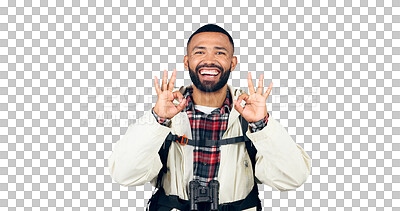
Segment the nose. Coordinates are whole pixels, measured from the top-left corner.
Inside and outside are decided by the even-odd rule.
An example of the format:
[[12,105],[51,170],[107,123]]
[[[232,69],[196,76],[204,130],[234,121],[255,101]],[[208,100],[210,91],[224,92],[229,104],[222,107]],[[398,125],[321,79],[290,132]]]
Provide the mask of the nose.
[[205,61],[208,61],[212,63],[215,63],[216,59],[215,54],[214,54],[210,52],[208,54],[207,52],[204,58]]

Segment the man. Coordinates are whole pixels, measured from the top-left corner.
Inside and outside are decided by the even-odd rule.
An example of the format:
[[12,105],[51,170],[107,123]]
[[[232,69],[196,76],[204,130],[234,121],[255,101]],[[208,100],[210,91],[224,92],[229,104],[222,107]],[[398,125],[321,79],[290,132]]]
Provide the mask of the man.
[[[193,85],[182,87],[178,91],[173,90],[176,77],[176,70],[173,71],[171,78],[167,84],[167,71],[164,71],[161,86],[155,76],[155,88],[158,98],[154,107],[138,119],[136,123],[129,126],[124,137],[117,142],[109,159],[110,174],[114,180],[124,186],[141,185],[150,182],[160,190],[152,197],[150,209],[159,210],[169,210],[173,208],[184,210],[192,209],[205,210],[212,208],[214,200],[218,201],[218,209],[231,210],[255,210],[261,207],[256,183],[263,183],[281,191],[292,190],[302,185],[306,180],[310,172],[310,158],[300,146],[296,145],[284,128],[267,113],[266,100],[272,89],[272,82],[264,93],[263,88],[263,75],[260,76],[257,89],[253,85],[250,72],[248,75],[249,95],[227,84],[230,73],[237,66],[237,58],[233,56],[234,44],[228,32],[216,25],[208,24],[198,29],[188,40],[187,53],[184,58],[185,69],[189,71]],[[249,140],[245,142],[218,145],[225,140]],[[209,198],[196,198],[195,194],[203,194],[211,192],[215,194]],[[167,142],[176,135],[183,140]],[[248,122],[248,126],[242,128],[243,122]],[[161,157],[167,151],[163,164]],[[209,188],[210,183],[218,185]],[[189,139],[193,145],[187,144]],[[212,199],[215,195],[219,199]]]

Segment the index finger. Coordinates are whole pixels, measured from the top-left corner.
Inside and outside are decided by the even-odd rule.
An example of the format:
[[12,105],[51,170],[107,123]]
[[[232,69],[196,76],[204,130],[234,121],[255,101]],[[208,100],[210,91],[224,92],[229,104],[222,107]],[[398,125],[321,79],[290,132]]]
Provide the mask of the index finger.
[[250,95],[255,93],[255,89],[253,83],[252,84],[251,72],[249,72],[248,75],[248,83],[249,93]]

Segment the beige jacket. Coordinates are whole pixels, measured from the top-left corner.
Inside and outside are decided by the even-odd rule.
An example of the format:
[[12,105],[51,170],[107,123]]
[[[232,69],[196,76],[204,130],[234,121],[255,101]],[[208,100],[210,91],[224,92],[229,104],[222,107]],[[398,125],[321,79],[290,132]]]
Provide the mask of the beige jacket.
[[[162,166],[158,152],[168,134],[186,135],[190,140],[192,137],[190,124],[186,112],[181,112],[172,118],[170,127],[166,127],[159,124],[149,110],[134,123],[130,125],[122,139],[116,142],[113,152],[108,161],[110,174],[115,181],[124,186],[136,186],[150,182],[155,185],[156,178]],[[280,191],[292,190],[302,185],[306,180],[310,172],[311,164],[311,159],[303,149],[295,143],[285,129],[271,115],[267,125],[263,130],[252,133],[248,130],[246,134],[253,143],[257,150],[255,170],[255,175],[258,181]],[[220,204],[244,199],[252,189],[254,180],[251,162],[244,143],[225,145],[220,147],[221,153],[218,180],[220,184],[219,199]],[[163,186],[167,195],[176,195],[183,199],[188,200],[188,185],[193,177],[193,147],[188,145],[183,146],[173,141],[171,145],[167,162],[168,171],[163,180]],[[240,114],[232,107],[228,122],[228,127],[222,138],[236,137],[242,135],[241,125],[238,118]],[[243,93],[241,90],[228,86],[234,100]],[[185,87],[181,87],[179,91],[184,92]]]

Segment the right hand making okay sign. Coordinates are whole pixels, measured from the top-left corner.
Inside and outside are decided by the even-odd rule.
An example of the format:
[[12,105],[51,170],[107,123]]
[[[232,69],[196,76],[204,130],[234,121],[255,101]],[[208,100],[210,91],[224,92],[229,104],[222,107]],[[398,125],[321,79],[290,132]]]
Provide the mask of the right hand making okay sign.
[[[167,83],[167,77],[168,75],[166,70],[164,70],[161,88],[160,87],[158,81],[158,79],[155,75],[155,89],[157,93],[158,98],[156,104],[154,108],[154,111],[159,117],[164,118],[170,119],[185,108],[186,103],[186,99],[184,99],[182,94],[178,91],[172,92],[173,90],[176,77],[176,69],[174,69],[170,80],[168,84]],[[180,102],[178,106],[174,106],[173,100],[175,99],[178,98],[179,102]]]

